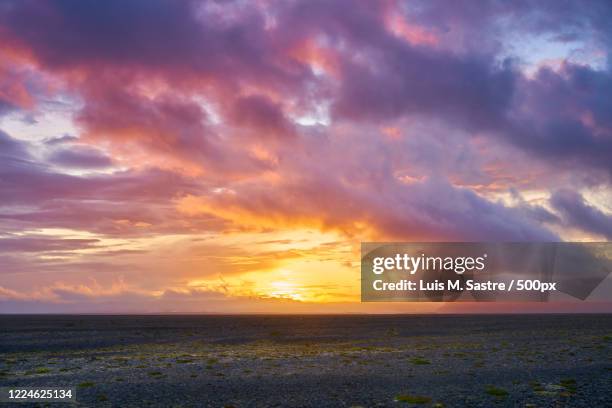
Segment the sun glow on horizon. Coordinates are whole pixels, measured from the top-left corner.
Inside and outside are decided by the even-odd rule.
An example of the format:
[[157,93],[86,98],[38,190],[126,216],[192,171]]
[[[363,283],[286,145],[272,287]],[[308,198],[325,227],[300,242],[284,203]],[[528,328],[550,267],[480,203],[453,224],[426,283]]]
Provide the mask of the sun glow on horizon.
[[126,9],[108,2],[14,1],[0,9],[0,304],[10,310],[111,311],[241,311],[328,310],[393,310],[397,306],[360,304],[360,241],[543,241],[612,239],[611,137],[612,127],[608,96],[612,91],[607,10],[575,4],[506,3],[468,9],[458,3],[397,1],[340,3],[336,2],[203,2],[189,1],[136,2]]

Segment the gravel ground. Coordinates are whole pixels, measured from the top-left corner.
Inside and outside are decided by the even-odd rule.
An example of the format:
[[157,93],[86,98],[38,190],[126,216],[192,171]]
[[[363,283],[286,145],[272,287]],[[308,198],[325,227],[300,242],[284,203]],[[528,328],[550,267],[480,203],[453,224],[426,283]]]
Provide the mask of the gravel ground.
[[[0,316],[0,385],[5,386],[69,386],[77,388],[78,406],[127,407],[411,407],[612,407],[612,315],[506,315],[490,316]],[[19,402],[18,407],[37,406]]]

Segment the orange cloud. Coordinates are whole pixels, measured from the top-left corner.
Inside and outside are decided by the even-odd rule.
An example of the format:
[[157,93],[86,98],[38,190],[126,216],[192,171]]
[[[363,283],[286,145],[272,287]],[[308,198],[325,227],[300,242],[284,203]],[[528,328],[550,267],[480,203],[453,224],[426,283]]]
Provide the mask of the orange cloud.
[[179,212],[189,216],[201,214],[210,214],[232,222],[239,226],[261,229],[272,228],[284,228],[298,226],[324,229],[324,222],[315,214],[310,215],[293,213],[288,209],[273,205],[269,206],[265,203],[261,202],[250,208],[244,206],[233,198],[234,192],[228,189],[219,191],[211,196],[199,196],[187,195],[176,200],[176,207]]
[[23,65],[19,65],[17,61],[13,60],[4,50],[0,48],[0,104],[4,102],[6,104],[12,105],[18,108],[25,109],[30,109],[34,107],[34,98],[31,93],[26,84],[28,77],[27,69],[23,69]]
[[334,51],[321,45],[315,38],[307,38],[296,44],[289,50],[288,54],[293,58],[300,62],[308,65],[314,68],[334,77],[340,77],[340,62],[338,57]]
[[414,23],[409,23],[403,15],[398,12],[395,8],[388,8],[384,18],[387,29],[398,37],[413,45],[435,46],[439,44],[439,40],[435,34],[424,27]]

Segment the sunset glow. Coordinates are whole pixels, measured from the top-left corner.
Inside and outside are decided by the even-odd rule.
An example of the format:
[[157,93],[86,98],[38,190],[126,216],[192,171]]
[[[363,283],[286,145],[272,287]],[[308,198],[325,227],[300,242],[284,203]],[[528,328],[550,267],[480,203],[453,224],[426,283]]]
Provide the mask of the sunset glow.
[[446,305],[368,305],[360,303],[360,241],[609,241],[612,237],[612,66],[610,59],[612,33],[598,8],[523,3],[406,1],[164,1],[95,2],[10,0],[0,3],[0,306],[3,312],[194,312],[226,313],[357,312],[435,312]]

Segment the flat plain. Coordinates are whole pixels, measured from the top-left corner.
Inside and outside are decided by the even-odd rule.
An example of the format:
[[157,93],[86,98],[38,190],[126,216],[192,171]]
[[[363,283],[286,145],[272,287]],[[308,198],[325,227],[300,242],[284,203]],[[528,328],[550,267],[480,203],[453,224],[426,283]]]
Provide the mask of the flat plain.
[[[459,316],[369,315],[315,316],[200,316],[194,315],[102,316],[0,315],[0,385],[15,387],[76,387],[78,406],[127,407],[523,407],[612,407],[612,314],[592,315],[475,315]],[[18,407],[39,406],[31,403],[18,403]],[[61,402],[48,406],[68,406]]]

